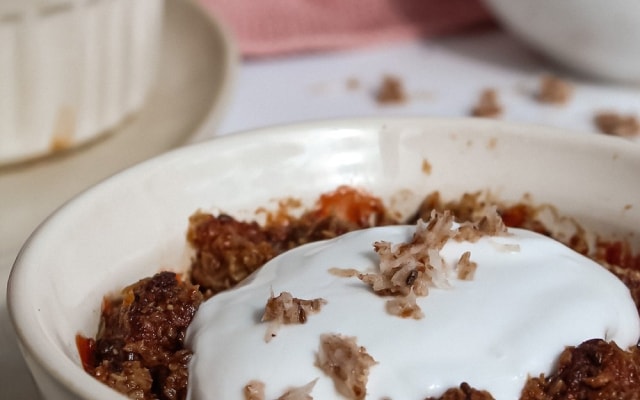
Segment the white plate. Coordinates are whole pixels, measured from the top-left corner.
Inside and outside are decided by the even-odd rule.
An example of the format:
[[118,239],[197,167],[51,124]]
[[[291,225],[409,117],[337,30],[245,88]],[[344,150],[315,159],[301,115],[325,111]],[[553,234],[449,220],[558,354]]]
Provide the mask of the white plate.
[[43,219],[72,196],[118,171],[183,143],[195,133],[213,129],[219,120],[228,100],[236,62],[235,50],[223,29],[192,1],[170,0],[166,3],[165,35],[157,83],[147,103],[139,113],[108,136],[72,151],[30,163],[0,168],[0,399],[32,399],[37,397],[36,390],[17,348],[15,337],[9,322],[6,307],[6,283],[10,267],[20,246]]

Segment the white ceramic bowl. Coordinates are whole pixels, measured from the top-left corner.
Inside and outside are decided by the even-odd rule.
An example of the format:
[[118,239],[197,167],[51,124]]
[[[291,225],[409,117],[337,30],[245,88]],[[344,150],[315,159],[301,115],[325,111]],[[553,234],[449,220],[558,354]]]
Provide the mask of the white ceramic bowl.
[[0,121],[0,164],[22,161],[77,146],[106,133],[141,108],[154,81],[160,48],[165,0],[4,0],[0,4]]
[[636,83],[640,81],[640,2],[633,0],[611,0],[607,1],[591,0],[485,0],[496,16],[506,27],[531,45],[554,59],[571,68],[596,77]]
[[[306,201],[343,183],[367,188],[406,214],[413,210],[424,195],[438,189],[448,199],[469,191],[488,190],[502,199],[518,201],[528,192],[535,202],[553,203],[564,214],[576,217],[585,227],[626,237],[640,227],[640,187],[637,183],[640,169],[640,148],[620,139],[484,120],[375,119],[330,121],[264,129],[220,138],[165,154],[112,177],[66,204],[37,229],[20,253],[10,276],[8,300],[10,312],[26,359],[41,390],[47,399],[114,399],[122,397],[83,372],[74,340],[76,334],[92,335],[96,332],[102,296],[163,268],[182,270],[189,264],[185,239],[188,216],[198,209],[210,210],[221,209],[240,216],[250,216],[257,206],[272,204],[275,199],[297,196]],[[424,160],[432,166],[429,174],[423,168]]]

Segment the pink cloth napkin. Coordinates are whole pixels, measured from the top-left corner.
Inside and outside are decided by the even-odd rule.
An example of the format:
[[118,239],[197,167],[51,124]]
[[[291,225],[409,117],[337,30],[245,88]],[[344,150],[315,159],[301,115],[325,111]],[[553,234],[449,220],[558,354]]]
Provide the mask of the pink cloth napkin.
[[451,33],[485,24],[492,19],[479,0],[199,0],[205,7],[230,27],[243,55],[248,57],[267,56],[295,52],[339,49],[400,40],[418,36],[431,36]]

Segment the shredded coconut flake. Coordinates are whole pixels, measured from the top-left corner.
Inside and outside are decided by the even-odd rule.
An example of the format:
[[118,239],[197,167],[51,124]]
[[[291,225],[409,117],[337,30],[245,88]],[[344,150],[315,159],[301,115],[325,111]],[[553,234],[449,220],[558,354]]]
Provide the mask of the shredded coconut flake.
[[355,269],[349,269],[335,268],[335,267],[328,270],[330,274],[340,277],[346,277],[344,278],[352,277],[356,277],[360,275],[359,271]]
[[282,324],[302,324],[306,323],[308,315],[319,313],[322,306],[326,304],[326,300],[319,298],[311,300],[306,300],[295,298],[288,292],[282,292],[278,297],[274,297],[273,292],[267,302],[262,319],[263,322],[270,322],[269,326],[265,335],[265,341],[268,342],[277,335],[277,332]]
[[336,334],[322,334],[321,339],[320,348],[317,354],[317,366],[330,377],[331,377],[338,392],[349,399],[356,400],[361,400],[365,398],[366,394],[366,385],[368,380],[369,370],[377,362],[366,351],[364,347],[358,346],[354,337],[349,337]]

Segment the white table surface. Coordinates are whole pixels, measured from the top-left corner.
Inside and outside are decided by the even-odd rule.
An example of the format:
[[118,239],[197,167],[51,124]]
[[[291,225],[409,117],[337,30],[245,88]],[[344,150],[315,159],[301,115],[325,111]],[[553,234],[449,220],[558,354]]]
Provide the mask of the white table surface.
[[[365,116],[430,116],[467,117],[483,88],[495,88],[505,111],[500,119],[564,127],[577,131],[595,132],[592,120],[594,111],[609,109],[624,113],[640,113],[640,88],[596,81],[587,77],[580,77],[560,68],[527,48],[521,43],[502,31],[492,30],[470,35],[423,41],[415,41],[341,52],[308,55],[244,62],[240,67],[231,105],[217,133],[225,134],[268,125],[326,118]],[[564,106],[543,105],[534,99],[541,75],[547,73],[556,74],[575,83],[574,97]],[[403,81],[409,100],[401,105],[380,105],[375,100],[375,92],[386,74],[396,76]],[[210,137],[215,132],[205,132],[190,139],[196,141]],[[360,86],[355,89],[349,87],[349,80],[356,80]]]
[[[291,56],[267,60],[245,61],[240,65],[229,106],[217,130],[206,130],[195,133],[187,142],[193,143],[217,136],[267,125],[337,117],[378,116],[435,116],[458,117],[468,116],[482,88],[495,88],[504,107],[502,119],[564,127],[595,135],[591,117],[596,110],[610,109],[626,113],[640,112],[640,88],[603,83],[574,75],[555,66],[503,32],[494,30],[471,35],[424,41],[416,41],[341,52]],[[0,398],[29,399],[38,397],[16,346],[0,347],[1,372],[0,379]],[[563,75],[576,83],[574,98],[567,104],[560,107],[538,104],[533,97],[541,75],[547,72]],[[409,98],[406,103],[398,105],[380,105],[375,100],[374,94],[385,74],[395,75],[403,81]],[[3,336],[13,336],[7,316],[3,312],[0,326]],[[6,282],[8,270],[0,270],[0,281]],[[358,88],[349,88],[350,79],[358,82]]]

